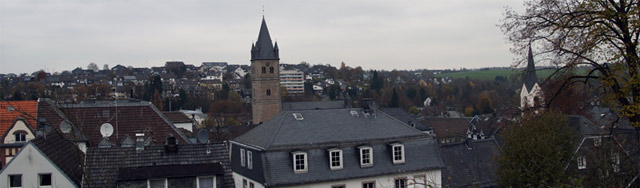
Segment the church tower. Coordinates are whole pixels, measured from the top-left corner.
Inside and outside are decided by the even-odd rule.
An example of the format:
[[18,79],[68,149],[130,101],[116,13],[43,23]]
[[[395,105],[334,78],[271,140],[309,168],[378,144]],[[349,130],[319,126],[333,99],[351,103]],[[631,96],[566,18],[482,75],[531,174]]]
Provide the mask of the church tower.
[[281,97],[279,71],[279,51],[277,42],[273,46],[267,27],[265,19],[263,17],[258,39],[256,43],[252,44],[251,55],[251,73],[252,95],[252,119],[254,124],[259,124],[267,121],[281,112]]
[[525,111],[529,108],[536,107],[540,107],[544,102],[544,96],[541,88],[537,81],[537,77],[532,52],[531,45],[529,45],[528,58],[528,63],[523,76],[523,84],[520,95],[521,99],[521,110]]

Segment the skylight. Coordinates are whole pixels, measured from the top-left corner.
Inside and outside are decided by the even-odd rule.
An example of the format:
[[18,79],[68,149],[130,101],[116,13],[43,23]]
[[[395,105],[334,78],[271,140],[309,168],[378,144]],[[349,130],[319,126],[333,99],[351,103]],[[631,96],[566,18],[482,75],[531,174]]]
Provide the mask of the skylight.
[[304,119],[301,113],[293,113],[294,118],[299,121],[303,120]]

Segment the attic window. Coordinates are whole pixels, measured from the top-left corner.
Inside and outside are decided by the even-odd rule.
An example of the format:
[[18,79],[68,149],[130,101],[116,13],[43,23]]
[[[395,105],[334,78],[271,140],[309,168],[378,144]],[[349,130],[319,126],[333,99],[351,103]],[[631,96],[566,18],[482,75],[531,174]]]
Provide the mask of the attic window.
[[354,117],[358,117],[359,115],[357,111],[353,110],[351,111],[350,112],[353,118]]
[[303,120],[304,119],[301,113],[293,113],[294,118],[299,121]]

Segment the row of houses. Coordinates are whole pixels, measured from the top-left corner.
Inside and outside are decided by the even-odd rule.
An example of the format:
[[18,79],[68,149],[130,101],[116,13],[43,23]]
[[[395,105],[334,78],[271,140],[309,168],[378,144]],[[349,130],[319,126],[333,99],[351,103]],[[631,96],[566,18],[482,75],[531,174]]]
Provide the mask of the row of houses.
[[[65,104],[45,99],[34,101],[2,101],[3,123],[12,120],[1,127],[6,127],[4,138],[1,145],[4,156],[0,178],[10,187],[24,187],[30,185],[61,187],[157,187],[223,187],[294,187],[298,186],[315,187],[391,186],[404,187],[411,185],[415,187],[442,186],[456,176],[446,172],[450,165],[443,157],[450,149],[438,143],[433,134],[417,129],[411,124],[375,108],[349,108],[341,100],[327,103],[313,102],[292,104],[273,119],[222,142],[213,141],[204,129],[194,126],[192,131],[185,131],[184,121],[175,118],[176,114],[159,112],[151,103],[141,101],[91,102],[76,104]],[[471,141],[472,145],[487,143],[495,146],[495,141],[489,140]],[[205,139],[192,137],[188,132],[205,134]],[[458,151],[450,151],[450,155],[456,155]],[[488,184],[495,185],[495,177]]]

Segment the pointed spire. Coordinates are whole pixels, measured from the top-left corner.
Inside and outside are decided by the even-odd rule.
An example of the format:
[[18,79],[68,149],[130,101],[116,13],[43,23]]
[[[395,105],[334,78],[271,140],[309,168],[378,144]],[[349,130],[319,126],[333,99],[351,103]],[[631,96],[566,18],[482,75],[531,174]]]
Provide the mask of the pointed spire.
[[531,44],[529,44],[528,59],[527,58],[528,62],[525,72],[524,83],[528,91],[531,91],[532,88],[537,81],[537,77],[536,74],[535,65],[533,57],[532,49]]
[[276,52],[275,54],[274,46],[272,46],[272,42],[264,17],[263,17],[258,39],[254,46],[255,50],[253,48],[252,51],[252,60],[278,60],[279,58],[278,54]]

